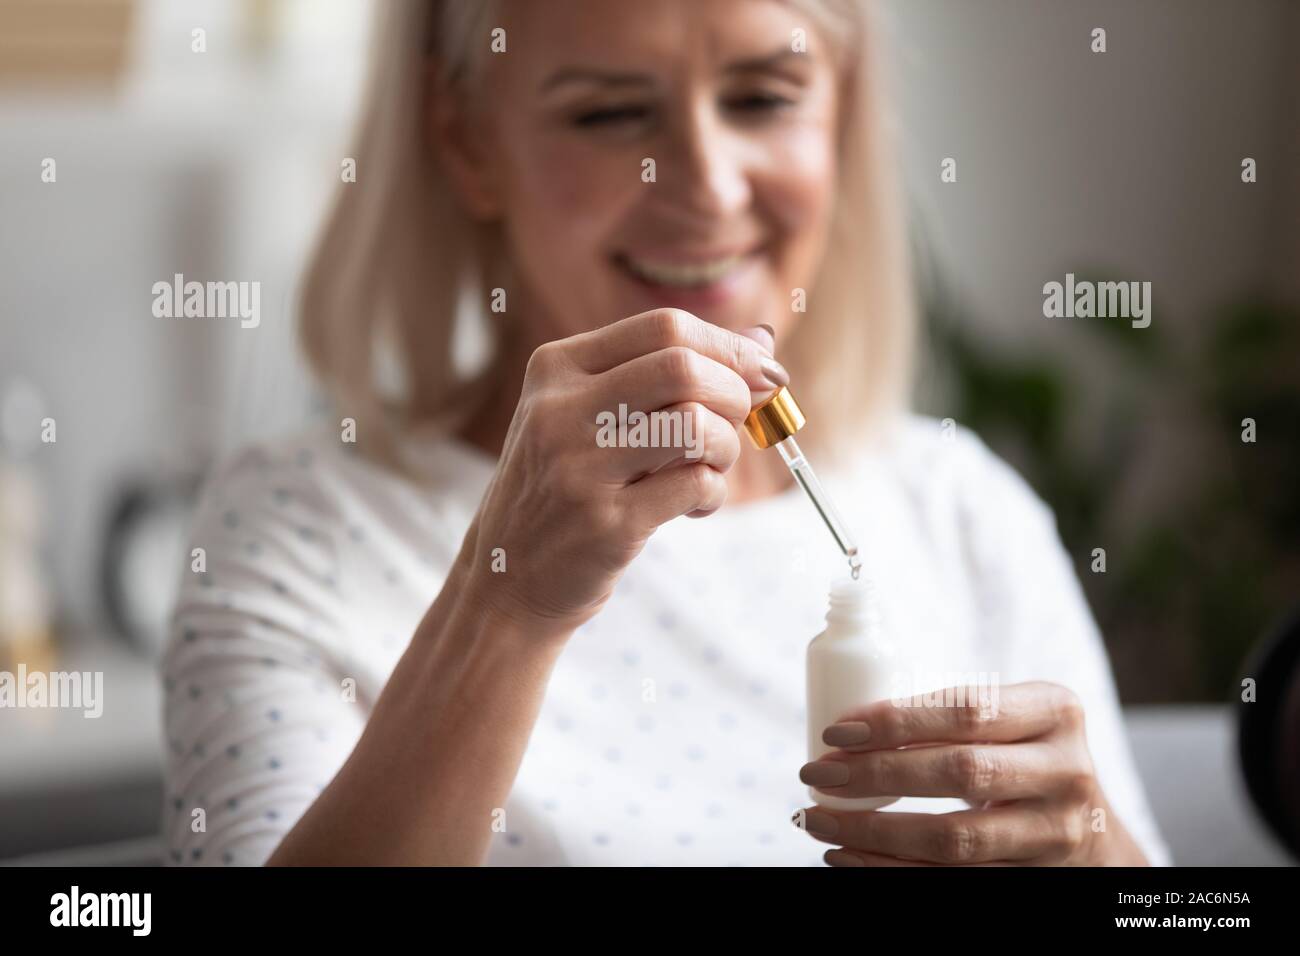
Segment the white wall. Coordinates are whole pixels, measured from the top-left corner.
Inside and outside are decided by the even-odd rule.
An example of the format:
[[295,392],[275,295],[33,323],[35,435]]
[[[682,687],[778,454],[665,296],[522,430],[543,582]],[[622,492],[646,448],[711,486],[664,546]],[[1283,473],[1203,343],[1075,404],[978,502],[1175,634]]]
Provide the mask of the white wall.
[[[1297,106],[1300,5],[1284,0],[1105,0],[1099,3],[1064,0],[890,0],[887,11],[908,174],[931,239],[950,279],[991,332],[1005,338],[1040,337],[1052,328],[1042,320],[1042,284],[1081,267],[1113,268],[1117,277],[1151,281],[1158,311],[1153,321],[1190,329],[1211,305],[1263,286],[1300,296],[1296,286],[1300,111]],[[1241,184],[1239,161],[1247,155],[1259,161],[1259,184]],[[958,160],[958,183],[940,184],[939,162],[950,155]],[[1107,30],[1107,53],[1091,53],[1091,30],[1099,25]]]
[[[130,479],[188,468],[246,436],[296,420],[303,408],[288,307],[301,260],[332,185],[356,100],[370,6],[358,0],[333,0],[325,6],[294,0],[280,8],[283,41],[272,59],[251,57],[242,45],[244,4],[202,0],[180,4],[147,0],[136,23],[134,70],[117,89],[0,91],[0,387],[18,375],[38,388],[58,426],[58,443],[41,447],[35,466],[47,488],[49,564],[67,626],[94,631],[101,626],[97,576],[100,542],[114,494]],[[192,279],[262,282],[262,326],[244,331],[236,321],[159,319],[151,315],[152,285],[179,272]],[[56,159],[57,182],[44,184],[40,177],[44,157]],[[207,29],[207,53],[192,52],[191,29]]]

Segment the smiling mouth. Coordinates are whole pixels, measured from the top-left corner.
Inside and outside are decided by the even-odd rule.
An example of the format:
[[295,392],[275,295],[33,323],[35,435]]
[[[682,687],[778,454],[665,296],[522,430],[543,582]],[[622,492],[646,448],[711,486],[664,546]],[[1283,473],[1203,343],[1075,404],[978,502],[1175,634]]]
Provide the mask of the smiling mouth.
[[648,258],[630,256],[622,253],[615,255],[615,262],[624,270],[642,281],[659,286],[687,289],[708,287],[722,281],[748,262],[757,252],[756,251],[691,262],[670,262]]

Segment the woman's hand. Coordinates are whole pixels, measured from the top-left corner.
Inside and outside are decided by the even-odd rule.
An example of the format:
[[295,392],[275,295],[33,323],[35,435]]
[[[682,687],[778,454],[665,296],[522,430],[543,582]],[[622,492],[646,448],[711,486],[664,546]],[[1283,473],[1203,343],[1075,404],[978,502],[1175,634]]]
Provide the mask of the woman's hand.
[[[478,605],[541,636],[568,634],[600,609],[623,571],[658,526],[680,515],[705,516],[720,507],[727,493],[724,475],[740,454],[739,428],[756,398],[785,383],[789,376],[771,356],[772,336],[760,327],[736,334],[680,310],[662,309],[639,314],[602,328],[543,345],[532,354],[496,472],[468,534],[461,558]],[[598,441],[598,415],[618,416],[622,405],[628,413],[677,412],[676,447],[603,447]]]
[[1056,683],[1030,682],[1000,688],[994,708],[968,688],[965,697],[956,697],[956,688],[933,695],[939,701],[966,701],[961,706],[898,706],[887,700],[874,702],[846,716],[823,732],[823,742],[840,748],[801,768],[800,780],[829,794],[846,797],[881,796],[960,797],[972,805],[970,810],[939,814],[880,811],[837,811],[815,806],[796,814],[812,837],[844,848],[826,852],[825,861],[835,866],[1014,865],[1147,865],[1147,861],[1110,809],[1096,779],[1084,732],[1084,713],[1077,695]]

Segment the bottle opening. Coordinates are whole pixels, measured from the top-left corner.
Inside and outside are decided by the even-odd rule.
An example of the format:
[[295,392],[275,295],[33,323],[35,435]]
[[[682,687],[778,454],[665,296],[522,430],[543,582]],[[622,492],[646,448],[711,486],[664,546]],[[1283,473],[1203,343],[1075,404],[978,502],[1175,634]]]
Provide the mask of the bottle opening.
[[858,627],[868,626],[875,627],[879,621],[879,611],[874,583],[868,578],[840,577],[832,582],[829,598],[829,608],[826,619],[829,624],[842,623]]
[[843,577],[833,580],[830,592],[830,602],[832,607],[843,606],[855,606],[865,601],[865,595],[869,582],[865,579],[849,577]]

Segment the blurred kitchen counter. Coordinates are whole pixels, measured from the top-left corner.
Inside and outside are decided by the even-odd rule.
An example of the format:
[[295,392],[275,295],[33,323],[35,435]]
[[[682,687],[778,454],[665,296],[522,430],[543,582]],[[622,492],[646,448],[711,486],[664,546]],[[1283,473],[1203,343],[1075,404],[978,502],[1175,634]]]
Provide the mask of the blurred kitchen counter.
[[161,689],[154,663],[115,641],[74,642],[50,665],[58,671],[103,672],[102,713],[98,718],[85,717],[82,708],[0,709],[0,860],[24,854],[155,835],[161,818]]
[[1172,852],[1175,866],[1229,866],[1296,865],[1273,834],[1264,826],[1245,789],[1237,753],[1237,727],[1230,707],[1216,704],[1128,706],[1123,712],[1135,760],[1161,833]]

